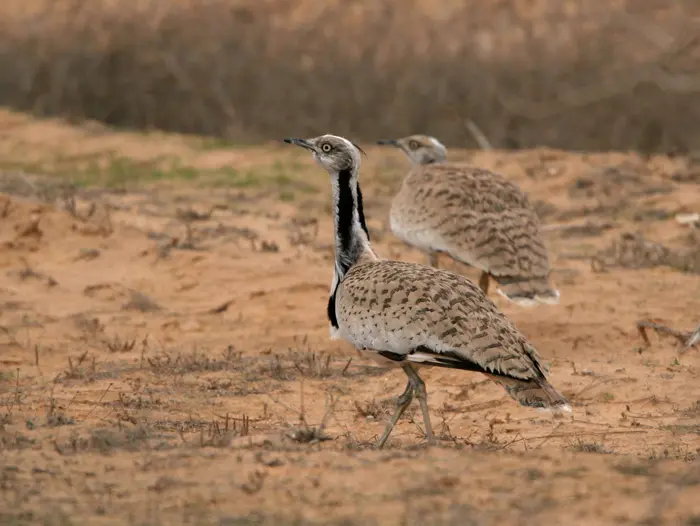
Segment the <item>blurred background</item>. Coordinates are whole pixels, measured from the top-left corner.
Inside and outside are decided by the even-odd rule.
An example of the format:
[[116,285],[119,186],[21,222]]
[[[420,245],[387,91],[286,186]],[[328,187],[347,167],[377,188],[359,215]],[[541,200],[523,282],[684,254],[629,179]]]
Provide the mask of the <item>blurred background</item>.
[[[0,0],[0,526],[107,524],[226,526],[360,526],[401,525],[470,526],[547,525],[700,526],[700,352],[685,349],[700,319],[700,0]],[[367,149],[362,162],[363,207],[374,249],[379,257],[425,264],[426,255],[400,241],[390,230],[389,209],[411,165],[399,149],[371,145],[372,141],[421,133],[432,134],[449,146],[449,159],[501,173],[527,193],[543,227],[554,283],[563,293],[560,307],[520,308],[491,291],[490,298],[540,351],[554,385],[575,405],[573,418],[555,419],[514,403],[501,387],[480,375],[429,367],[424,373],[438,446],[424,449],[419,403],[407,410],[384,453],[373,448],[405,385],[405,376],[355,352],[347,342],[330,340],[327,309],[335,256],[331,183],[309,154],[279,139],[325,133],[343,134]],[[480,272],[442,256],[438,266],[478,281]]]
[[700,3],[695,0],[295,0],[4,0],[0,9],[0,104],[36,114],[96,119],[112,125],[212,135],[243,142],[277,139],[289,134],[314,136],[328,131],[366,141],[415,133],[435,134],[449,146],[485,146],[479,130],[494,148],[523,148],[543,145],[571,149],[686,153],[700,147]]

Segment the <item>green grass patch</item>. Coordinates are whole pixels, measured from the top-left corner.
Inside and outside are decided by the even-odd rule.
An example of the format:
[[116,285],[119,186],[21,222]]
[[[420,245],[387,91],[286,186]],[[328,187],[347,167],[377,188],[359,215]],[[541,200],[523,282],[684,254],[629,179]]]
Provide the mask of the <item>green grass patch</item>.
[[263,165],[251,167],[241,170],[230,167],[226,167],[216,171],[206,180],[202,184],[218,187],[240,188],[263,187],[273,187],[278,189],[280,193],[280,199],[287,201],[294,201],[296,193],[313,194],[318,193],[321,182],[319,174],[315,174],[306,166],[294,161],[287,163],[277,161],[270,165]]
[[226,139],[217,137],[213,137],[209,138],[205,138],[198,141],[194,146],[196,148],[203,151],[211,151],[231,149],[235,148],[237,145]]
[[59,178],[78,187],[99,187],[115,189],[137,187],[141,185],[169,181],[190,181],[200,186],[218,188],[276,188],[280,193],[280,200],[293,201],[297,193],[313,194],[318,192],[321,182],[321,173],[315,173],[306,166],[295,160],[284,162],[278,160],[268,164],[238,169],[232,166],[204,169],[186,165],[176,158],[164,157],[146,161],[141,161],[119,156],[92,156],[58,158],[50,162],[30,163],[0,162],[0,171],[18,171],[30,175],[42,175]]
[[137,162],[127,158],[117,157],[111,159],[105,165],[94,161],[87,169],[78,169],[73,177],[74,183],[80,186],[91,186],[96,185],[111,188],[123,187],[144,182],[154,182],[168,180],[193,180],[199,175],[194,168],[183,166],[176,162],[167,163],[163,162]]

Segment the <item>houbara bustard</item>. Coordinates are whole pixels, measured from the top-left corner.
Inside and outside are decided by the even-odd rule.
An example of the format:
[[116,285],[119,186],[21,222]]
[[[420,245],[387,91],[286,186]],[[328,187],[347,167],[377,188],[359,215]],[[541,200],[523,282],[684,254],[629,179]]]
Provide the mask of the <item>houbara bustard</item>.
[[524,306],[530,306],[538,303],[555,304],[559,302],[559,291],[549,283],[550,268],[547,251],[540,232],[539,220],[525,193],[515,184],[500,174],[466,164],[447,162],[447,148],[435,138],[423,135],[414,135],[400,139],[379,141],[399,148],[407,155],[413,165],[392,202],[390,213],[390,223],[393,233],[404,242],[429,254],[429,265],[437,267],[437,253],[443,252],[460,262],[482,270],[478,285],[487,294],[490,276],[499,284],[497,291],[511,301]]
[[380,259],[372,249],[363,211],[362,196],[358,179],[361,160],[359,148],[346,139],[331,134],[309,139],[289,138],[284,141],[309,150],[317,163],[328,171],[331,180],[335,231],[335,264],[327,311],[332,337],[344,339],[375,358],[400,366],[408,377],[407,387],[397,400],[397,407],[377,445],[383,447],[393,428],[415,395],[419,400],[428,440],[433,441],[425,384],[416,371],[417,366],[435,366],[479,372],[504,386],[510,396],[525,406],[571,411],[568,401],[546,380],[545,370],[536,350],[485,294],[469,280],[455,273],[418,264]]

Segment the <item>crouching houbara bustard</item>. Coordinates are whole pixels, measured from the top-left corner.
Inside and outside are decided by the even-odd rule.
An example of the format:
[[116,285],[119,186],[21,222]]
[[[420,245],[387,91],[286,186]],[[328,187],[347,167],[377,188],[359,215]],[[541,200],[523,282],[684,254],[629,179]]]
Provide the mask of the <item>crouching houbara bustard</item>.
[[399,148],[408,156],[413,166],[393,200],[390,213],[390,223],[393,233],[404,242],[428,253],[431,266],[437,267],[437,253],[444,252],[456,260],[482,270],[479,286],[487,294],[490,275],[497,281],[499,293],[517,304],[531,306],[540,303],[555,304],[559,302],[559,292],[550,285],[548,278],[550,270],[547,252],[540,233],[538,218],[527,197],[516,184],[509,181],[502,175],[466,164],[447,163],[447,150],[437,139],[423,135],[414,135],[400,139],[379,141],[378,144],[390,144]]
[[324,135],[309,139],[288,138],[284,141],[310,150],[317,163],[327,170],[331,178],[335,235],[335,266],[327,312],[333,337],[347,340],[357,348],[401,367],[408,377],[408,385],[397,401],[397,408],[378,443],[381,448],[415,394],[419,400],[428,440],[433,440],[425,386],[415,367],[428,365],[480,372],[504,386],[508,393],[522,405],[571,411],[568,401],[546,380],[545,370],[535,349],[484,293],[469,280],[457,274],[423,265],[380,259],[372,249],[365,220],[358,177],[361,160],[359,148],[340,136]]

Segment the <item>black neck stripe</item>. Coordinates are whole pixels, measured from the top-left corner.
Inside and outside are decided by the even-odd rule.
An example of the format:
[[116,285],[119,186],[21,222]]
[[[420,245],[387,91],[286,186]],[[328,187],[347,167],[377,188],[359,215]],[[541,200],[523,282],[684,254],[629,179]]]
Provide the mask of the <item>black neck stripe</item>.
[[[353,242],[353,233],[352,229],[353,225],[353,214],[356,204],[351,189],[351,180],[352,174],[350,170],[341,170],[338,175],[338,183],[339,187],[337,209],[338,218],[337,225],[337,234],[340,244],[339,248],[343,255],[349,255],[351,251]],[[343,268],[343,273],[347,272],[348,268]],[[338,258],[340,261],[348,258]]]
[[[354,223],[354,211],[357,210],[361,227],[369,240],[369,234],[364,215],[361,190],[358,183],[356,183],[356,200],[352,190],[352,170],[343,170],[338,173],[338,192],[336,233],[339,243],[337,249],[340,253],[336,255],[336,263],[341,273],[340,279],[354,263],[359,254],[358,240],[354,239],[355,233],[353,229]],[[328,302],[327,311],[328,317],[333,327],[338,328],[338,322],[335,310],[336,287],[332,292]]]
[[360,186],[358,181],[357,186],[357,207],[360,223],[362,228],[367,236],[369,241],[370,238],[369,232],[366,223],[363,208],[363,201]]

